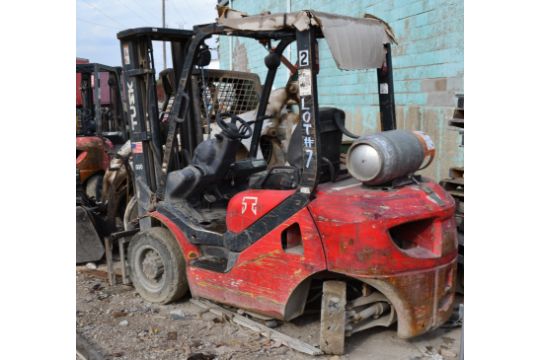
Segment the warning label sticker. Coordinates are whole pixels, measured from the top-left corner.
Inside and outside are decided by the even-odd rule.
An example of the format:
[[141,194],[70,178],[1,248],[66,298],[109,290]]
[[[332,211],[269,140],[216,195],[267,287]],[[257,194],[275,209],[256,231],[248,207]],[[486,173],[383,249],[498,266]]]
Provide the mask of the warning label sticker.
[[123,52],[124,62],[127,66],[128,65],[130,64],[129,49],[128,45],[124,45],[123,48]]
[[302,96],[308,96],[312,95],[311,80],[311,70],[309,69],[299,69],[298,79],[299,85],[299,95]]

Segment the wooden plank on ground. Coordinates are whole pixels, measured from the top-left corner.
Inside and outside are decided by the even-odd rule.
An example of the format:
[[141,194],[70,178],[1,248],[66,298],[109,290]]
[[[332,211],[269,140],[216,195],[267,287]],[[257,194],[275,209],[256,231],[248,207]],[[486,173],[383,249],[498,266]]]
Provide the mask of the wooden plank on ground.
[[208,309],[212,313],[223,318],[225,316],[235,323],[258,333],[275,341],[278,341],[287,346],[293,349],[309,355],[320,355],[324,353],[320,349],[305,342],[282,333],[243,316],[237,314],[207,300],[199,299],[190,299],[190,302],[204,309]]
[[[103,270],[97,269],[91,269],[79,267],[77,270],[78,272],[82,273],[99,278],[108,282],[109,276],[108,272]],[[118,283],[121,279],[121,275],[116,273],[115,274],[116,280]]]

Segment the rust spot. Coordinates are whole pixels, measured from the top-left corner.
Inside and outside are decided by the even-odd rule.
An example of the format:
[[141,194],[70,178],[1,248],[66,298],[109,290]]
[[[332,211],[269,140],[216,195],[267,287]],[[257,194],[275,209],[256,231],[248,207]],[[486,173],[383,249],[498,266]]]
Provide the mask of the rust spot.
[[371,274],[375,274],[373,275],[380,274],[383,270],[383,268],[382,267],[378,265],[375,265],[368,268],[368,273]]
[[356,254],[358,259],[362,262],[368,262],[371,258],[373,256],[373,252],[374,252],[372,248],[366,247],[361,250]]
[[443,228],[442,245],[442,254],[440,255],[445,255],[456,251],[458,245],[457,242],[457,234],[455,228],[447,229],[449,228]]
[[352,246],[354,243],[354,239],[350,238],[348,240],[344,239],[343,240],[339,242],[339,245],[340,253],[346,253],[346,251],[347,247]]
[[[374,249],[370,247],[366,247],[356,253],[357,258],[362,262],[368,262],[373,259],[376,258],[387,258],[391,256],[391,250],[389,249],[382,249],[380,250]],[[380,266],[374,266],[377,267],[380,271]]]
[[422,305],[414,307],[414,314],[417,319],[419,319],[423,318],[427,315],[428,311],[427,310],[426,305]]
[[239,264],[238,263],[238,267],[243,267],[253,263],[259,265],[263,265],[263,260],[268,257],[274,257],[278,256],[281,252],[281,250],[277,249],[268,253],[257,256],[257,257],[246,260]]
[[251,298],[255,298],[255,294],[246,291],[242,291],[237,289],[232,289],[228,287],[225,287],[217,285],[213,283],[209,283],[204,281],[200,281],[196,283],[202,287],[206,288],[210,288],[218,290],[222,292],[230,292],[234,293]]

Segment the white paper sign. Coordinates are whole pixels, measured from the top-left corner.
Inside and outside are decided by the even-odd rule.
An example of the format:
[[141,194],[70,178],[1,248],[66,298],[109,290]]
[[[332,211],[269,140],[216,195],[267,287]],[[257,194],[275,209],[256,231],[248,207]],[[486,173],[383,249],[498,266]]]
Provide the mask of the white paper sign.
[[309,69],[299,69],[299,74],[298,78],[299,86],[299,95],[302,96],[308,96],[312,95],[311,82],[311,70]]

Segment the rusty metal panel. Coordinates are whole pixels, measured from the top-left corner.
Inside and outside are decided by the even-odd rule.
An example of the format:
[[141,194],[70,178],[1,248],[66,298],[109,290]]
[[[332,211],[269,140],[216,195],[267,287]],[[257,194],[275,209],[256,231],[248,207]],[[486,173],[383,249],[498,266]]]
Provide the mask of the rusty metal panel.
[[[451,196],[445,193],[439,185],[432,183],[426,184],[440,199],[439,204],[431,200],[425,192],[414,186],[384,191],[363,188],[358,182],[344,181],[319,186],[317,197],[309,206],[317,224],[325,251],[328,270],[355,278],[368,283],[386,296],[395,308],[398,318],[398,335],[402,337],[416,336],[442,324],[451,315],[455,286],[455,276],[457,253],[457,237],[453,215],[455,204]],[[419,240],[412,248],[396,242],[390,230],[404,224],[424,223],[428,221],[429,227],[420,226],[417,233]]]
[[[295,296],[306,296],[309,288],[301,285],[312,275],[326,269],[326,264],[320,237],[314,222],[308,210],[304,209],[285,221],[240,254],[234,267],[228,273],[220,273],[190,265],[190,260],[200,257],[200,252],[197,247],[190,243],[178,227],[164,216],[156,212],[150,214],[165,224],[174,235],[178,242],[187,263],[187,274],[191,295],[230,305],[279,319],[289,320],[303,313],[303,301],[300,308],[288,309],[289,302],[295,302]],[[296,253],[286,252],[282,245],[281,236],[282,232],[295,223],[299,223],[301,231],[303,248],[303,253]],[[306,293],[299,293],[296,289],[305,290]]]

